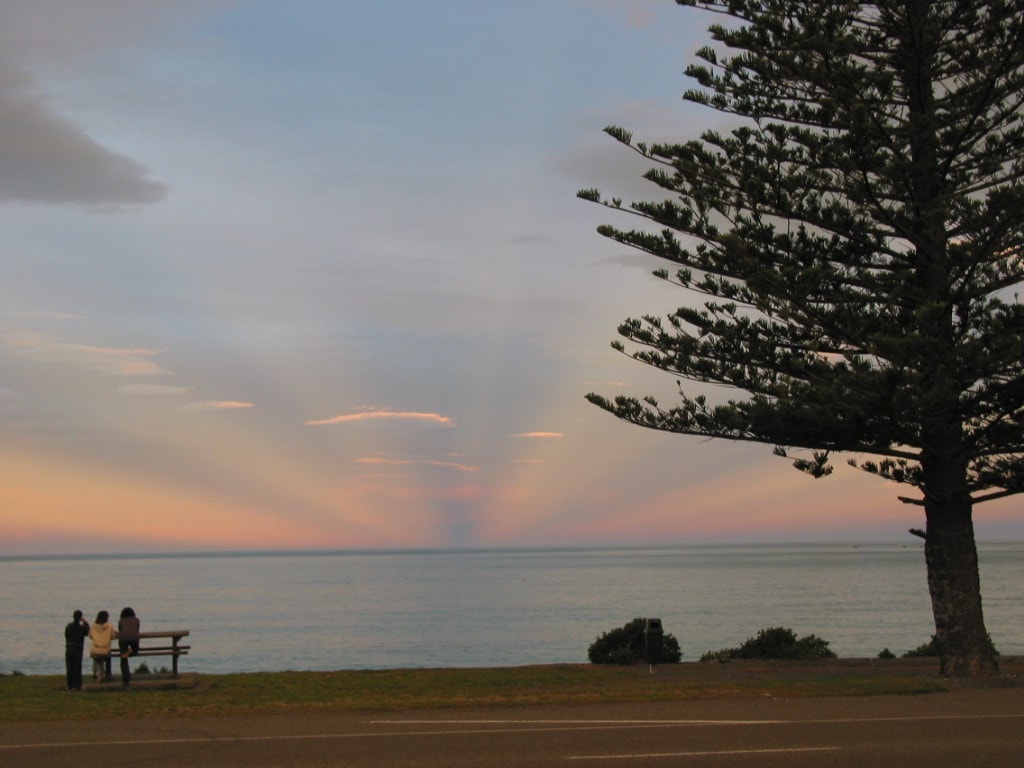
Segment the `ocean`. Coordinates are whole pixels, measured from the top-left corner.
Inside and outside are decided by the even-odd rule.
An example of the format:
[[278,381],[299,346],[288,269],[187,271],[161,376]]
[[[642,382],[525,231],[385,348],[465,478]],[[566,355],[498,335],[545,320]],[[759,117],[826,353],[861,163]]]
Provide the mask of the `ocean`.
[[[0,654],[0,673],[55,674],[63,673],[63,628],[75,608],[82,608],[90,622],[101,608],[116,616],[126,604],[136,609],[145,631],[190,629],[191,654],[181,660],[181,670],[211,673],[259,671],[502,666],[587,662],[586,649],[599,635],[636,617],[657,617],[681,645],[684,661],[694,661],[707,651],[738,645],[764,627],[779,626],[824,638],[841,657],[875,657],[884,647],[899,655],[930,640],[933,629],[921,546],[913,544],[781,544],[588,549],[514,549],[230,553],[40,557],[0,557],[0,611],[5,618]],[[1024,654],[1024,605],[1020,593],[1024,571],[1024,542],[982,542],[979,553],[986,622],[996,647],[1004,654]]]

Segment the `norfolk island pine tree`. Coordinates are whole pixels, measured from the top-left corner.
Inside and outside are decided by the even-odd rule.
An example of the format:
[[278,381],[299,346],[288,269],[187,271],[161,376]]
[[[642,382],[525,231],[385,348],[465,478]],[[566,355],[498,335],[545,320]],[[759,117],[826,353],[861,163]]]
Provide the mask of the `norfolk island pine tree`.
[[[1024,18],[1018,1],[876,2],[749,0],[718,2],[676,1],[721,14],[726,22],[709,29],[716,46],[702,49],[686,73],[698,83],[683,98],[734,117],[739,127],[677,144],[635,142],[628,131],[613,126],[605,131],[653,163],[646,178],[667,194],[661,201],[623,204],[589,188],[578,196],[641,217],[639,229],[599,226],[600,234],[671,263],[655,275],[703,297],[702,307],[684,306],[668,316],[625,320],[613,348],[679,379],[679,401],[664,407],[656,399],[588,394],[587,399],[625,421],[655,430],[772,445],[780,456],[798,448],[793,466],[818,478],[829,474],[834,453],[852,453],[851,465],[912,489],[899,500],[923,508],[925,564],[943,675],[992,675],[999,670],[984,622],[973,520],[974,505],[1024,492],[1024,312],[1015,292],[1024,278]],[[686,394],[687,382],[722,385],[744,396],[713,400]]]

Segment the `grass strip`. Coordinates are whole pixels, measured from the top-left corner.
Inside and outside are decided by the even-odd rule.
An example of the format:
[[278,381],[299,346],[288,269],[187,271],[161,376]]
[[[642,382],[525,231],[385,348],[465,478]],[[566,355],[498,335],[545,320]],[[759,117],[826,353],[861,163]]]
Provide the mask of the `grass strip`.
[[555,704],[660,701],[766,696],[782,698],[824,696],[908,695],[950,690],[941,679],[914,676],[845,674],[746,676],[715,677],[696,664],[654,668],[653,675],[647,667],[620,667],[585,665],[548,665],[503,668],[257,673],[200,676],[200,684],[191,689],[165,690],[137,688],[100,693],[66,692],[60,676],[0,676],[0,722],[132,717],[203,716],[308,710],[383,711],[449,708],[485,708]]

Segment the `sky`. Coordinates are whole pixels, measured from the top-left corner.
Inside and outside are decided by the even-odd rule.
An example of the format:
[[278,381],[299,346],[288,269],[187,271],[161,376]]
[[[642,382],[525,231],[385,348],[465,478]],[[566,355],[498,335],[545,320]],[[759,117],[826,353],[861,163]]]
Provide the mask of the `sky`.
[[[923,525],[919,510],[896,501],[900,489],[846,467],[817,482],[793,470],[768,447],[701,440],[628,426],[583,400],[586,393],[672,396],[676,383],[616,353],[609,346],[622,319],[696,301],[650,276],[660,264],[595,234],[614,214],[574,195],[590,186],[628,200],[657,196],[640,177],[647,165],[601,132],[618,124],[651,141],[682,140],[720,123],[718,114],[682,102],[686,69],[713,19],[665,0],[355,1],[6,0],[0,11],[0,555],[223,550],[634,545],[751,541],[911,541],[906,529]],[[1024,524],[1013,501],[976,509],[978,538],[1024,538]]]

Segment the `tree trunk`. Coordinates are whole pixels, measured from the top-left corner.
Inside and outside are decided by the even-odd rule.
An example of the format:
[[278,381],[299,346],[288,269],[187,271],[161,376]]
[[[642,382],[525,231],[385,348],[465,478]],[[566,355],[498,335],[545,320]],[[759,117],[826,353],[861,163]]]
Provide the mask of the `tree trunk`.
[[998,674],[998,663],[984,623],[977,555],[971,512],[971,501],[967,499],[963,501],[947,500],[945,504],[926,503],[927,527],[925,545],[928,584],[932,604],[936,633],[936,645],[939,652],[941,675],[972,677]]
[[942,47],[930,0],[908,0],[892,18],[897,32],[900,73],[907,100],[911,164],[908,171],[912,200],[909,231],[915,259],[910,308],[919,325],[912,334],[920,356],[921,471],[927,524],[925,554],[941,669],[943,675],[972,676],[995,674],[999,669],[984,625],[968,475],[968,463],[960,398],[965,386],[959,358],[960,335],[954,319],[955,271],[949,261],[947,223],[954,217],[949,205],[948,173],[940,161],[938,107],[934,91],[941,69],[936,63]]

